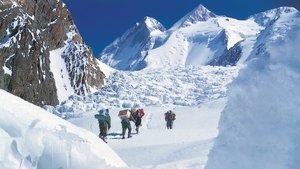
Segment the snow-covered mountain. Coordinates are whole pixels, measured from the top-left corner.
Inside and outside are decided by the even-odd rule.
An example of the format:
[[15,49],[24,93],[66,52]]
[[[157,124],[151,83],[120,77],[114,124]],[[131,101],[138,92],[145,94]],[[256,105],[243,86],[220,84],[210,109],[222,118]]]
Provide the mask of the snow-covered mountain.
[[143,68],[147,65],[146,60],[147,52],[155,47],[160,45],[162,40],[158,35],[165,31],[165,29],[162,24],[161,24],[153,18],[149,17],[145,17],[143,20],[125,32],[123,36],[117,39],[111,44],[105,48],[101,55],[101,61],[117,69],[122,70],[139,70]]
[[92,51],[84,42],[72,20],[71,16],[62,0],[37,1],[31,0],[25,0],[21,1],[13,0],[2,0],[0,3],[0,13],[1,17],[0,32],[0,88],[10,92],[32,103],[39,105],[55,105],[68,98],[69,95],[76,94],[83,95],[100,88],[103,84],[104,75],[100,70],[98,62],[93,56]]
[[5,169],[63,169],[82,169],[86,168],[93,169],[106,168],[104,169],[123,168],[127,166],[112,149],[95,135],[88,131],[75,126],[68,122],[43,110],[43,109],[17,97],[1,89],[0,90],[0,110],[1,114],[0,123],[0,168]]
[[212,18],[218,17],[217,16],[217,15],[213,13],[206,8],[202,5],[201,4],[198,6],[185,16],[176,23],[174,24],[173,29],[176,28],[183,27],[187,27],[197,23],[197,22],[206,21]]
[[[161,30],[156,34],[148,34],[148,38],[139,39],[135,39],[134,44],[152,44],[152,48],[144,48],[141,50],[135,48],[134,53],[132,52],[132,48],[124,47],[115,43],[118,39],[114,43],[104,50],[99,59],[116,69],[129,70],[134,70],[152,67],[163,67],[177,65],[219,65],[223,66],[230,65],[242,64],[251,59],[255,55],[261,51],[265,43],[275,38],[281,37],[283,40],[291,29],[298,29],[298,25],[293,20],[299,19],[299,11],[291,7],[282,7],[257,14],[250,17],[246,20],[239,20],[223,16],[219,16],[211,12],[203,6],[201,4],[185,16],[176,23],[170,29],[165,31]],[[125,57],[131,59],[126,59],[126,62],[119,62],[120,58]],[[128,40],[126,34],[121,39],[126,43]],[[119,51],[122,51],[122,55],[118,55]],[[135,32],[131,32],[131,35],[134,36]],[[114,48],[109,47],[114,45]],[[129,65],[135,65],[134,67]]]
[[[294,8],[282,7],[270,10],[255,15],[249,18],[266,28],[258,35],[256,42],[250,55],[247,60],[261,56],[266,56],[270,54],[269,46],[275,46],[280,47],[284,45],[288,39],[295,39],[295,32],[298,32],[300,28],[299,22],[300,18],[300,14],[298,10]],[[288,45],[298,45],[296,44],[290,44]]]

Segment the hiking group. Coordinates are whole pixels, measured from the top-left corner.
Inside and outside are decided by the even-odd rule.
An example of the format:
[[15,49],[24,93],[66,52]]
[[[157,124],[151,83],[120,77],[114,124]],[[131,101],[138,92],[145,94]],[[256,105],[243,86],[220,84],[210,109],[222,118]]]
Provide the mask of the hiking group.
[[[132,137],[131,133],[132,129],[130,121],[134,122],[136,128],[135,129],[137,134],[139,134],[140,127],[142,126],[142,118],[145,114],[143,109],[141,108],[142,109],[131,108],[130,110],[128,109],[123,110],[119,111],[118,116],[121,120],[122,132],[122,139],[125,139],[126,131],[127,133],[127,138],[128,138]],[[102,109],[98,111],[100,112],[94,116],[98,121],[100,131],[99,136],[103,141],[107,143],[107,139],[108,131],[111,127],[111,118],[109,114],[109,109]],[[164,115],[166,123],[166,127],[167,129],[171,129],[173,128],[174,120],[176,119],[176,115],[173,111],[169,110]]]

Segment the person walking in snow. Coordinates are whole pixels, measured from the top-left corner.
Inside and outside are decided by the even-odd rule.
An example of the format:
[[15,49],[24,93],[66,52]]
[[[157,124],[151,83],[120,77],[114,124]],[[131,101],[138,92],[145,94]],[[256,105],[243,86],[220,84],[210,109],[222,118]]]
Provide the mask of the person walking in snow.
[[135,128],[137,135],[139,133],[139,129],[142,125],[142,118],[144,115],[144,110],[143,109],[140,109],[136,110],[136,111],[133,116],[135,120],[135,122],[136,130]]
[[176,114],[172,111],[170,110],[168,111],[164,114],[166,123],[167,129],[172,129],[173,127],[174,120],[176,119]]
[[108,131],[111,127],[111,118],[109,114],[109,110],[107,109],[101,109],[99,112],[99,114],[97,114],[94,116],[98,121],[100,131],[99,136],[103,141],[107,143],[107,137]]
[[130,113],[130,117],[128,118],[124,118],[121,120],[122,130],[122,139],[125,139],[125,135],[127,128],[128,130],[127,138],[128,136],[128,138],[132,137],[131,134],[131,132],[132,130],[130,121],[133,121],[135,124],[135,121],[132,115],[132,113]]

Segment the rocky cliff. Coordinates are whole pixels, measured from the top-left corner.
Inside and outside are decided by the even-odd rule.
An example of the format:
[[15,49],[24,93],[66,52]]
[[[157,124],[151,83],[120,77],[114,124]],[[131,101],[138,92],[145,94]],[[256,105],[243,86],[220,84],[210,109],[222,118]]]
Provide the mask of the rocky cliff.
[[4,89],[28,101],[38,105],[55,105],[72,94],[78,94],[83,95],[101,87],[103,83],[104,74],[102,73],[96,60],[93,56],[92,50],[86,46],[75,25],[68,10],[65,5],[61,0],[45,0],[41,1],[33,0],[0,0],[0,88]]

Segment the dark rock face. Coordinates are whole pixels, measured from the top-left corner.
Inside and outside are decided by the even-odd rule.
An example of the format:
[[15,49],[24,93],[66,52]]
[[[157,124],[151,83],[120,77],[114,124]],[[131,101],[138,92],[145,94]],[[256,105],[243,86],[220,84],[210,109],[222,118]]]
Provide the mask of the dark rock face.
[[209,65],[218,66],[236,66],[237,63],[241,57],[242,53],[242,49],[239,41],[239,43],[236,44],[228,50],[226,49],[220,57],[218,57],[210,62]]
[[[93,56],[91,49],[85,45],[68,11],[62,1],[58,0],[45,0],[41,1],[31,0],[2,0],[0,4],[0,88],[8,91],[28,101],[37,105],[55,105],[59,103],[57,95],[57,86],[52,72],[50,66],[50,51],[64,47],[65,50],[61,56],[64,60],[68,73],[71,85],[74,89],[75,94],[85,94],[91,91],[91,88],[100,88],[103,83],[104,74],[101,72],[96,60]],[[72,32],[72,36],[68,35]]]

